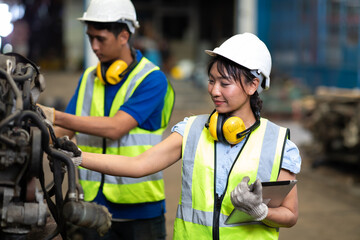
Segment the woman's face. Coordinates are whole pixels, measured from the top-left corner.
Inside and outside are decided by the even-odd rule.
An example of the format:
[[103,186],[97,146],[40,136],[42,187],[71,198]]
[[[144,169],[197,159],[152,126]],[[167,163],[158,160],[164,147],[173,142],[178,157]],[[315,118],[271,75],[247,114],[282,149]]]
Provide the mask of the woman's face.
[[250,97],[254,92],[252,88],[252,84],[246,84],[244,80],[241,80],[245,89],[243,89],[239,81],[231,78],[223,78],[217,69],[217,63],[215,62],[210,70],[208,86],[208,91],[214,103],[217,112],[224,114],[229,113],[236,116],[236,115],[241,116],[241,112],[250,109]]

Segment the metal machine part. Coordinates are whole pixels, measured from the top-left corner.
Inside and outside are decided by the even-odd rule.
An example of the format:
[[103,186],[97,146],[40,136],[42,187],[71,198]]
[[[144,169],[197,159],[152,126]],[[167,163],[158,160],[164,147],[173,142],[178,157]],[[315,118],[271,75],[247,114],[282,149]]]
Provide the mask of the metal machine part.
[[[108,230],[111,217],[107,210],[96,204],[83,202],[81,186],[76,185],[75,168],[70,158],[57,149],[57,139],[52,128],[42,113],[40,108],[35,105],[39,95],[45,88],[45,81],[36,65],[25,57],[14,53],[4,55],[0,53],[0,205],[0,239],[24,239],[34,229],[44,228],[50,212],[56,223],[57,227],[52,233],[47,235],[46,239],[52,239],[60,233],[63,239],[67,239],[67,228],[69,224],[97,229],[101,235]],[[53,177],[53,185],[50,190],[46,190],[43,168],[43,153],[46,153],[51,161]],[[62,185],[65,174],[64,169],[66,169],[68,178],[68,190],[64,197],[62,191]],[[88,221],[89,216],[94,219],[98,217],[93,214],[101,214],[97,221]],[[36,187],[36,181],[39,181],[42,191],[41,193]],[[55,195],[55,202],[50,198]],[[51,137],[53,145],[49,145]]]

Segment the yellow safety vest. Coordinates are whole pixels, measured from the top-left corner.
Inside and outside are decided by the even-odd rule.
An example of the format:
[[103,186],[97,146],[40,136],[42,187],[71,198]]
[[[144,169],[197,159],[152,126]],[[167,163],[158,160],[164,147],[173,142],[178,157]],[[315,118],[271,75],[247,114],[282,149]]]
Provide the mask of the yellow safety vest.
[[[137,127],[131,130],[128,134],[117,140],[105,139],[101,137],[80,133],[76,133],[76,139],[78,145],[82,151],[97,153],[103,153],[103,147],[106,142],[106,154],[112,154],[128,156],[137,156],[161,141],[162,135],[167,126],[172,112],[174,101],[174,92],[170,83],[168,81],[168,86],[164,101],[164,106],[162,112],[161,128],[155,131],[150,131]],[[148,176],[140,178],[132,178],[104,175],[103,195],[111,202],[121,204],[132,204],[159,201],[165,199],[164,186],[162,171]],[[76,116],[104,116],[105,87],[96,76],[95,71],[96,67],[90,67],[85,72],[79,90],[76,111]],[[117,93],[114,99],[111,107],[109,116],[112,117],[117,113],[121,105],[125,103],[148,74],[159,68],[152,63],[147,59],[143,57],[137,65],[131,72]],[[102,177],[101,173],[79,167],[79,181],[84,191],[84,197],[85,201],[92,201],[98,193]]]
[[241,151],[233,164],[228,177],[226,189],[224,195],[217,198],[215,191],[215,153],[216,145],[208,130],[204,125],[208,119],[208,115],[201,115],[189,118],[183,138],[182,162],[182,190],[178,207],[174,228],[174,239],[245,239],[249,240],[270,239],[278,239],[279,234],[278,229],[269,227],[261,223],[248,225],[240,224],[235,224],[227,225],[224,223],[234,208],[230,199],[230,193],[240,182],[244,176],[250,176],[250,184],[259,178],[262,181],[276,181],[280,171],[284,146],[289,134],[289,130],[278,126],[262,117],[260,126],[249,135]]

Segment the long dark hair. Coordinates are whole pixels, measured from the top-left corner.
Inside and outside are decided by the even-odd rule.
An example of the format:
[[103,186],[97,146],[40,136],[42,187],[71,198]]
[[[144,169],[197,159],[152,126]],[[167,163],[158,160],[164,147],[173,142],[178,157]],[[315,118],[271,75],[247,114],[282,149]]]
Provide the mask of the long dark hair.
[[[250,70],[228,59],[218,55],[211,59],[208,65],[208,75],[210,75],[210,71],[215,62],[216,64],[217,62],[217,69],[220,74],[222,77],[227,79],[231,78],[235,80],[236,81],[240,82],[241,87],[244,89],[243,84],[241,80],[241,76],[244,76],[246,83],[249,83],[253,81],[255,77],[253,74],[251,74]],[[262,103],[263,103],[257,91],[256,90],[254,94],[250,96],[250,105],[253,112],[256,118],[259,119],[260,117],[260,112],[262,108]]]

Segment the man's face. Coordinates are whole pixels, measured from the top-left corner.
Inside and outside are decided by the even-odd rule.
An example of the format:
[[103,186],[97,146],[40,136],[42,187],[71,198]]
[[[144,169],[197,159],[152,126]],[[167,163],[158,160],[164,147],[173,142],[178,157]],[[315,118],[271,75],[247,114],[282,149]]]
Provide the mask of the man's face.
[[119,38],[116,38],[113,33],[112,33],[107,30],[98,30],[93,27],[94,26],[88,25],[87,32],[86,32],[89,38],[90,43],[93,51],[96,55],[100,62],[107,62],[112,61],[119,58],[120,51],[123,46],[119,40]]

